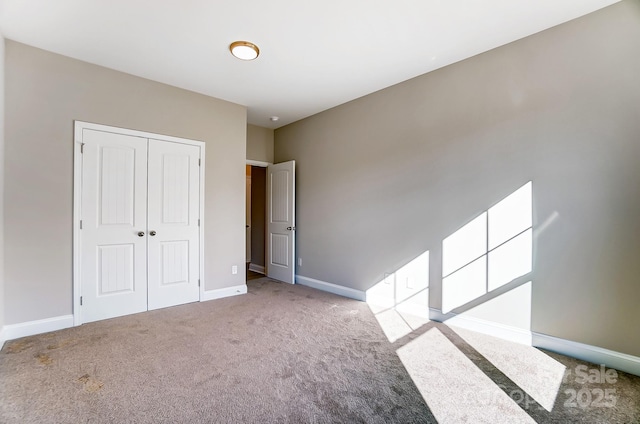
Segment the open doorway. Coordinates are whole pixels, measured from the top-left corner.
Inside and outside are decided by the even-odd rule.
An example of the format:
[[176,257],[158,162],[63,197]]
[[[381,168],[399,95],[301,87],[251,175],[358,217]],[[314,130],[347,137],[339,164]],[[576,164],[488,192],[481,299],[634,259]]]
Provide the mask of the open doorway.
[[251,168],[246,168],[247,178],[247,236],[247,250],[246,254],[247,270],[247,275],[254,276],[253,272],[267,276],[272,279],[295,285],[295,160],[272,164],[249,161],[245,164]]
[[246,164],[246,234],[246,281],[264,277],[266,273],[266,246],[265,242],[266,228],[266,164],[263,166],[252,164]]

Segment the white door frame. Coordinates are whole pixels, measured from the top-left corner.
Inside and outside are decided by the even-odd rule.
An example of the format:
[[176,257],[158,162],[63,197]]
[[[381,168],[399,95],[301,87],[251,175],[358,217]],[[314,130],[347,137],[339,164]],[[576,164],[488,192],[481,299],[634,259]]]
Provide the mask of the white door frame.
[[74,159],[73,182],[73,302],[73,311],[74,327],[82,324],[80,301],[81,293],[81,251],[82,253],[80,224],[82,217],[81,213],[82,173],[82,158],[83,130],[86,129],[133,136],[170,142],[198,146],[200,150],[200,191],[199,214],[200,218],[199,233],[199,244],[200,302],[203,298],[205,284],[204,277],[204,216],[205,170],[205,142],[152,133],[97,124],[75,120],[74,125]]
[[273,165],[273,163],[269,162],[258,161],[252,160],[246,160],[246,165],[254,166],[263,168],[267,168],[269,165]]

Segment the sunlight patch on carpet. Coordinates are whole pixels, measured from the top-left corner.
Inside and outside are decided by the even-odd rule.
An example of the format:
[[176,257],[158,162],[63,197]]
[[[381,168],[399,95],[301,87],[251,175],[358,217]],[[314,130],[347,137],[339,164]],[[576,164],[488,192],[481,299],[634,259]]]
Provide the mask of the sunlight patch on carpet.
[[387,309],[383,309],[370,304],[369,307],[373,313],[380,327],[383,331],[389,342],[393,343],[416,330],[426,324],[430,321],[427,312],[417,313],[411,309],[409,313],[400,306]]
[[495,366],[506,375],[524,391],[523,396],[530,396],[549,412],[553,409],[566,369],[564,365],[535,348],[480,334],[472,331],[454,327],[454,331]]
[[524,411],[469,359],[436,328],[433,328],[397,350],[398,355],[432,412],[440,424],[465,422],[484,423],[506,422],[515,423],[536,423],[533,419]]

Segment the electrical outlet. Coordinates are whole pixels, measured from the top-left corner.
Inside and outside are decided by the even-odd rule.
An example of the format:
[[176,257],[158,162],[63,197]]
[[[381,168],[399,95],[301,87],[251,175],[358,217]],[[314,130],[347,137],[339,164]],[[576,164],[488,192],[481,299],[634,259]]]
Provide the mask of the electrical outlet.
[[298,266],[302,266],[302,258],[299,257],[298,260]]
[[232,271],[231,271],[234,275],[238,273],[238,267],[237,265],[233,265],[232,267]]

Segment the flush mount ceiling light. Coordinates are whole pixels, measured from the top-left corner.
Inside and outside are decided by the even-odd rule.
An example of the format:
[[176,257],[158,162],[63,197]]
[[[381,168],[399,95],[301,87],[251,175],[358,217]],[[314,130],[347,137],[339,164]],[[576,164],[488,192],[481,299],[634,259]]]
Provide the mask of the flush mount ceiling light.
[[259,54],[259,48],[255,44],[245,41],[236,41],[230,44],[229,49],[233,56],[239,59],[244,60],[253,60],[257,58]]

